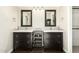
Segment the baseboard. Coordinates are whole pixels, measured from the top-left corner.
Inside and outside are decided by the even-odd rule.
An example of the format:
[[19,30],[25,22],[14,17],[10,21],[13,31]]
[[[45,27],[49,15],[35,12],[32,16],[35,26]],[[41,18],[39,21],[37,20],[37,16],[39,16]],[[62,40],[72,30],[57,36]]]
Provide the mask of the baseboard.
[[69,51],[65,49],[63,49],[65,53],[72,53],[72,51]]
[[10,53],[14,50],[12,49],[7,52]]
[[63,49],[65,53],[67,53],[69,52],[65,49]]

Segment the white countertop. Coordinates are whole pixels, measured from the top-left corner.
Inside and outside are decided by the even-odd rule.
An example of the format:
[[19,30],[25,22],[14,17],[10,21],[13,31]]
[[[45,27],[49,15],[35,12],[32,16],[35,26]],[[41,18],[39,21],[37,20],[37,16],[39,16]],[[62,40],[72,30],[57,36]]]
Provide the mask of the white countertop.
[[63,30],[44,30],[44,32],[63,32]]
[[15,30],[12,32],[33,32],[33,30]]
[[[15,30],[12,32],[32,32],[36,30],[34,30]],[[63,30],[43,30],[41,31],[48,32],[63,32]],[[38,31],[38,30],[37,29],[37,31]]]

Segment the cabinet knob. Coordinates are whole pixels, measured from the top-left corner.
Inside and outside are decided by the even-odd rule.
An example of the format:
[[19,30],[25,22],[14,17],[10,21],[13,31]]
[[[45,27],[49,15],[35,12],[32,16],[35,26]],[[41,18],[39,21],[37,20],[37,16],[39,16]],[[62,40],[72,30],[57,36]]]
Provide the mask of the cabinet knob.
[[57,37],[62,37],[59,35],[57,35]]
[[26,35],[27,38],[30,38],[30,35]]
[[58,45],[59,44],[62,42],[58,41]]
[[46,41],[47,45],[49,42],[47,39]]
[[15,42],[18,43],[18,41]]
[[28,44],[31,42],[27,41],[27,45]]
[[18,35],[15,36],[18,37]]

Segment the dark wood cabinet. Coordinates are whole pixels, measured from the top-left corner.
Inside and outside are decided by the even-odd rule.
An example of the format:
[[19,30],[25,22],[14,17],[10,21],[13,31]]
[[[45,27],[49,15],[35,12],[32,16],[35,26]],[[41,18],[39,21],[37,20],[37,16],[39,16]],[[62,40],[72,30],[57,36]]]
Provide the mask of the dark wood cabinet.
[[62,50],[63,48],[63,33],[61,32],[45,32],[44,35],[44,48],[47,49],[58,50]]
[[[47,51],[47,52],[52,52],[50,50],[54,51],[55,50],[55,51],[63,51],[63,32],[13,32],[13,49],[14,49],[14,51],[22,51],[23,52],[23,51],[29,51],[29,52],[33,52],[34,47],[36,50],[37,48],[41,48],[45,50],[42,50],[43,52],[46,52]],[[38,49],[38,50],[40,50]],[[49,50],[49,51],[48,51]]]
[[14,40],[13,38],[14,43],[13,46],[14,50],[27,49],[33,48],[32,47],[32,43],[31,36],[31,32],[14,32],[13,35]]

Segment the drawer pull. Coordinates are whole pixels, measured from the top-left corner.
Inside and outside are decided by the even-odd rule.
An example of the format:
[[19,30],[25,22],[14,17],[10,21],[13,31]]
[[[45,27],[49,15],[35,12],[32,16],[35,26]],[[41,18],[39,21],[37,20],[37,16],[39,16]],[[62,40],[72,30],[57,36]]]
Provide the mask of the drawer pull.
[[15,36],[18,37],[18,35]]
[[62,37],[59,35],[57,35],[57,37]]
[[18,43],[18,41],[15,42]]

